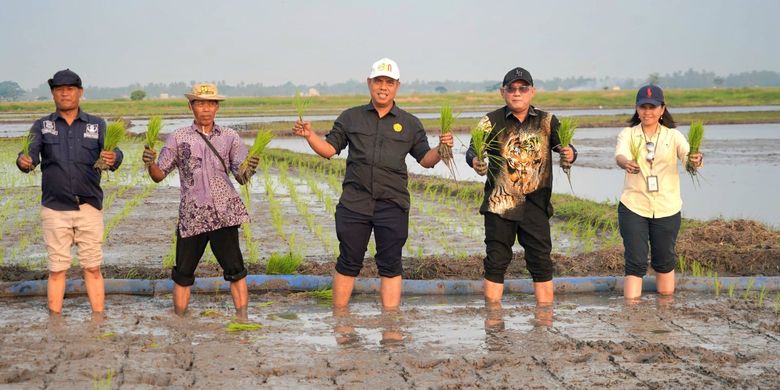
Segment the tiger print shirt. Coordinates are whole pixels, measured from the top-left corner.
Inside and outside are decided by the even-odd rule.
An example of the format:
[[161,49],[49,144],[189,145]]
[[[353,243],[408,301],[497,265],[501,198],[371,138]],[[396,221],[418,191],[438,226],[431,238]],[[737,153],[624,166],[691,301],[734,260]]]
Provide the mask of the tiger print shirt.
[[[558,119],[550,113],[530,107],[525,121],[521,122],[505,106],[484,116],[479,123],[483,130],[488,133],[486,143],[486,151],[488,159],[488,172],[480,214],[493,213],[510,220],[523,221],[526,209],[530,207],[538,207],[545,211],[550,218],[554,214],[550,201],[552,190],[552,150],[556,150],[560,147],[557,131],[559,124]],[[466,158],[470,166],[475,156],[472,139]]]

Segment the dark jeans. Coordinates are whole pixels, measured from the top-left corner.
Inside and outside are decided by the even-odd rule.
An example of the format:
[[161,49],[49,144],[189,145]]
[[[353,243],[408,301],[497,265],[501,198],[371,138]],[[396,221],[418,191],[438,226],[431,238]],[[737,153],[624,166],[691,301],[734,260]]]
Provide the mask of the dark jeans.
[[208,243],[218,262],[223,269],[223,276],[226,281],[234,282],[243,279],[247,274],[239,244],[238,226],[231,226],[185,238],[181,237],[177,228],[176,257],[176,263],[172,270],[172,278],[175,283],[182,286],[190,286],[194,284],[195,278],[194,273]]
[[676,256],[675,245],[681,222],[681,212],[668,217],[658,218],[649,218],[643,217],[631,211],[621,202],[618,207],[618,217],[620,233],[623,239],[625,264],[625,275],[641,277],[647,273],[648,248],[651,255],[651,267],[658,273],[667,273],[673,271],[676,265]]
[[543,210],[533,207],[529,207],[525,215],[525,221],[519,222],[505,219],[493,213],[485,213],[485,231],[486,257],[483,262],[485,279],[495,283],[503,283],[506,271],[513,257],[512,247],[516,239],[524,249],[527,268],[532,277],[534,282],[546,282],[552,280],[553,267],[550,255],[552,248],[548,215]]
[[336,265],[336,271],[340,274],[347,276],[358,276],[362,268],[367,245],[373,229],[376,245],[376,262],[379,275],[383,277],[394,277],[402,274],[402,250],[408,236],[409,212],[394,203],[386,201],[377,201],[373,216],[364,215],[350,210],[341,204],[338,205],[335,213],[336,231],[339,242],[340,253]]

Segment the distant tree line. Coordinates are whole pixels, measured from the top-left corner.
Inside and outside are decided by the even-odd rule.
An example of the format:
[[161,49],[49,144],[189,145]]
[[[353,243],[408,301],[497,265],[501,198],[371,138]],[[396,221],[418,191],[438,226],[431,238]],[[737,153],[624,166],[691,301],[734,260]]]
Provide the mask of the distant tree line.
[[[773,71],[755,71],[719,76],[713,72],[690,70],[661,75],[653,72],[646,79],[570,77],[535,81],[536,87],[545,90],[582,90],[633,89],[649,82],[668,88],[693,88],[780,87],[780,73]],[[220,92],[228,96],[291,96],[297,92],[307,93],[312,88],[322,95],[335,95],[366,94],[366,89],[364,80],[351,80],[334,84],[322,83],[311,85],[294,84],[290,82],[279,85],[265,85],[261,83],[240,83],[233,85],[228,84],[223,80],[211,80],[218,85]],[[137,83],[122,87],[109,87],[87,86],[85,96],[89,99],[130,99],[157,98],[161,96],[182,97],[196,81],[166,83],[149,83],[144,85]],[[500,80],[490,80],[475,82],[466,81],[444,80],[446,81],[403,81],[403,93],[444,93],[478,91],[476,92],[495,91],[500,87]],[[0,100],[23,100],[50,99],[49,85],[43,84],[29,91],[25,91],[12,81],[0,82]]]

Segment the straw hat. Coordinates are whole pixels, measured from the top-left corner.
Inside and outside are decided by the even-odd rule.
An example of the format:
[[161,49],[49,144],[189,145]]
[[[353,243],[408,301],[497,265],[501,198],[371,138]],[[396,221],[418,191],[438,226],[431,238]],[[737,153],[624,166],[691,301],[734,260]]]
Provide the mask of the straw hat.
[[218,91],[216,85],[211,83],[198,83],[193,85],[191,93],[185,95],[190,101],[197,100],[212,100],[219,101],[226,100],[224,96],[218,94]]

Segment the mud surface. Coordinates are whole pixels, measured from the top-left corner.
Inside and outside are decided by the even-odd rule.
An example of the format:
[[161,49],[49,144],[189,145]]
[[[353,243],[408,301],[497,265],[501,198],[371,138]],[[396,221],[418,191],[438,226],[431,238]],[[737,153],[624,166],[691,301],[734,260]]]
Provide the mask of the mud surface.
[[261,329],[232,333],[225,330],[233,314],[228,295],[194,295],[188,317],[179,318],[170,311],[170,297],[109,296],[106,319],[91,318],[86,297],[66,298],[64,317],[50,319],[45,311],[45,299],[4,299],[0,316],[0,383],[3,388],[34,389],[39,388],[74,389],[93,388],[111,374],[111,388],[131,389],[166,388],[592,388],[776,388],[780,370],[780,326],[774,309],[737,299],[682,293],[669,302],[650,294],[634,305],[627,305],[617,296],[558,295],[555,307],[535,307],[530,296],[517,295],[506,296],[503,309],[485,309],[480,297],[406,297],[399,312],[382,313],[372,297],[356,296],[351,314],[334,315],[326,305],[302,294],[251,296],[249,322],[261,325]]

